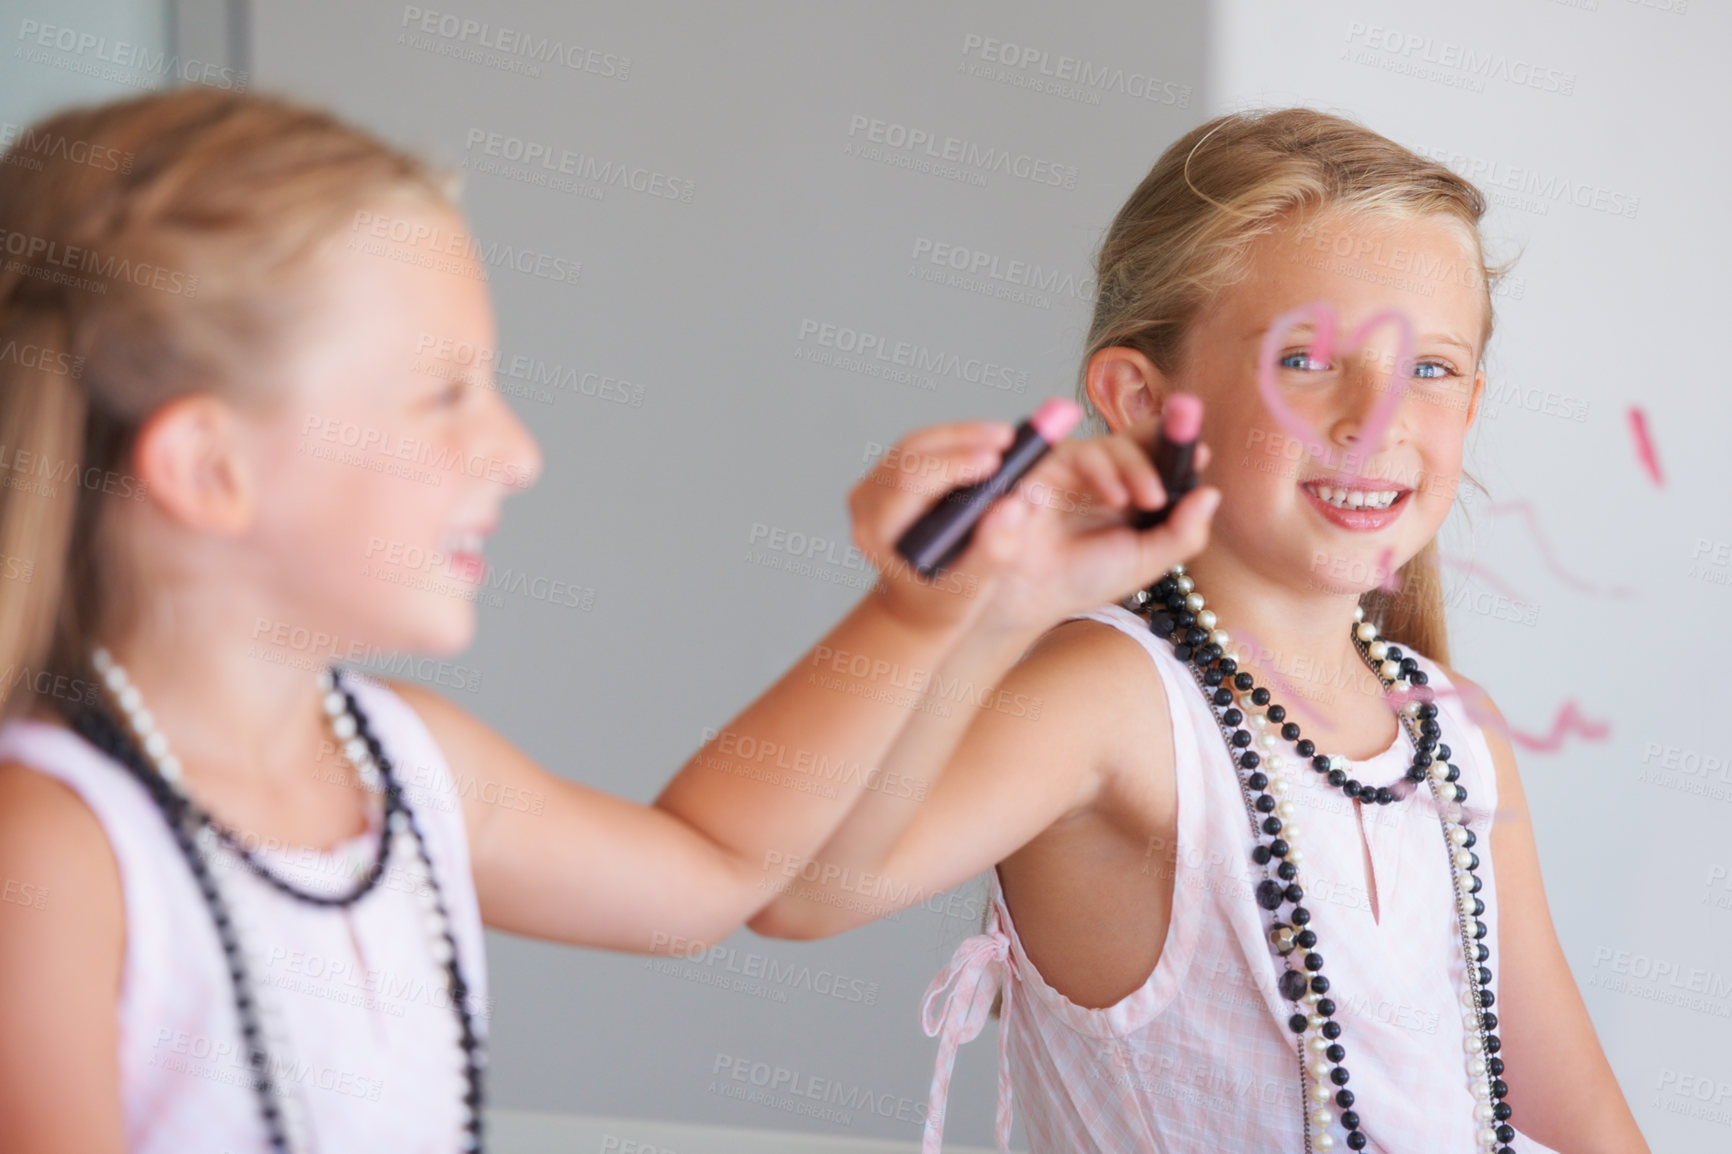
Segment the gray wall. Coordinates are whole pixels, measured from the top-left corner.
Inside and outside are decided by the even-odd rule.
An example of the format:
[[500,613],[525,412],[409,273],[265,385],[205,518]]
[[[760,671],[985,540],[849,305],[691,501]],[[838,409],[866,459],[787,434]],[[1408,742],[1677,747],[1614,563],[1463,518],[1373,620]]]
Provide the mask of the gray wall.
[[[154,61],[168,54],[174,26],[171,5],[163,0],[58,0],[54,3],[7,0],[0,5],[0,104],[0,122],[20,126],[67,104],[104,100],[161,86],[167,79],[160,68],[139,68],[133,62],[142,58]],[[133,47],[118,54],[96,52],[88,44],[84,50],[63,51],[38,43],[45,35],[50,45],[59,40],[61,30],[106,38],[110,46],[124,43]],[[16,130],[0,135],[9,141]]]
[[[493,562],[595,589],[588,612],[517,599],[481,611],[481,635],[464,661],[484,671],[479,692],[455,694],[559,773],[647,802],[700,743],[704,726],[722,726],[846,611],[870,582],[840,546],[801,573],[784,567],[800,559],[753,542],[755,525],[847,543],[846,491],[866,468],[869,449],[926,422],[977,416],[1023,417],[1043,395],[1070,392],[1087,308],[1089,246],[1164,145],[1201,115],[1204,42],[1199,8],[1121,6],[1093,17],[997,15],[993,5],[632,4],[581,8],[518,1],[466,8],[461,14],[630,60],[624,79],[548,66],[537,77],[447,56],[465,42],[405,28],[401,3],[261,3],[253,25],[257,83],[320,100],[451,165],[490,158],[465,146],[473,130],[657,171],[692,186],[690,203],[608,187],[600,200],[469,170],[463,196],[480,237],[583,263],[575,286],[502,271],[493,278],[504,350],[629,381],[642,405],[569,394],[515,404],[547,451],[545,477],[509,506]],[[979,929],[981,884],[944,904],[816,944],[769,941],[743,931],[728,942],[740,968],[755,954],[839,976],[874,1005],[788,988],[785,1002],[723,987],[729,961],[657,972],[645,960],[492,935],[488,955],[497,992],[493,1087],[497,1104],[916,1140],[927,1094],[934,1046],[919,1030],[919,998],[958,940]],[[963,74],[968,34],[1040,44],[1158,79],[1154,101],[1111,93],[1087,104]],[[848,154],[857,115],[1074,167],[1073,188],[992,173],[957,181]],[[871,1091],[892,1115],[829,1123],[709,1093],[718,1054],[763,1061]],[[801,329],[810,320],[1006,366],[1022,393],[949,376],[902,384],[812,361],[826,347]],[[1022,304],[915,278],[913,253],[922,239],[1054,269],[1054,290]],[[946,1137],[990,1146],[996,1042],[985,1036],[961,1057]]]
[[[1072,383],[1087,307],[1086,263],[1105,223],[1167,143],[1193,124],[1232,107],[1295,103],[1337,109],[1476,178],[1496,203],[1487,234],[1524,255],[1503,296],[1489,364],[1493,397],[1469,444],[1469,468],[1494,495],[1446,530],[1455,664],[1489,688],[1517,731],[1543,738],[1568,702],[1604,733],[1518,747],[1555,919],[1603,1043],[1655,1150],[1724,1147],[1732,1114],[1732,1063],[1718,1047],[1732,1013],[1732,855],[1721,832],[1732,811],[1732,748],[1716,730],[1730,678],[1713,663],[1731,620],[1726,397],[1712,369],[1731,230],[1720,202],[1731,113],[1718,60],[1732,14],[1680,0],[1478,0],[1442,14],[1420,3],[992,5],[633,4],[579,8],[521,0],[459,5],[266,0],[232,28],[208,14],[178,35],[238,46],[257,85],[315,99],[451,166],[485,162],[488,133],[663,174],[688,201],[612,187],[545,188],[472,167],[464,197],[480,237],[580,271],[570,284],[497,266],[493,280],[503,348],[531,367],[500,379],[547,452],[544,480],[514,503],[491,549],[495,566],[586,589],[587,609],[506,592],[482,608],[475,691],[449,691],[553,770],[646,802],[690,753],[843,613],[869,581],[840,548],[809,562],[761,543],[772,530],[847,541],[843,494],[881,446],[917,424],[969,416],[1018,417]],[[641,1116],[913,1140],[919,1127],[891,1116],[822,1123],[709,1092],[718,1054],[764,1061],[863,1088],[911,1111],[925,1100],[934,1047],[918,1030],[918,999],[954,944],[978,926],[979,882],[943,903],[818,944],[735,937],[715,965],[647,966],[644,959],[490,936],[495,1104],[552,1111]],[[1059,165],[1059,186],[966,168],[947,176],[858,155],[857,116],[1023,154]],[[950,376],[884,380],[825,361],[824,324],[998,364],[1022,392]],[[1040,64],[976,73],[986,38],[1123,71],[1154,93],[1041,91]],[[541,63],[537,74],[466,34],[419,30],[422,8],[592,49],[588,69]],[[990,1145],[995,1042],[984,1036],[960,1057],[947,1137]],[[13,121],[102,86],[10,55],[0,78],[0,114]],[[1041,267],[1053,287],[1016,294],[1007,282],[932,283],[938,244]],[[761,955],[873,996],[870,1006],[791,986],[742,992],[726,981]],[[23,20],[152,25],[153,7],[7,6],[9,37]],[[1627,409],[1643,408],[1664,472],[1659,486],[1637,464]],[[580,387],[548,391],[533,378],[574,371]]]

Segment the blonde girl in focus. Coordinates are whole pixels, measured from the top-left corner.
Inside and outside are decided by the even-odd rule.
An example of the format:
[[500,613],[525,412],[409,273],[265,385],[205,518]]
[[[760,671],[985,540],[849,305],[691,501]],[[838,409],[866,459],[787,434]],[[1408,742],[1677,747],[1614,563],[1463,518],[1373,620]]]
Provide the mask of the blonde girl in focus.
[[[1121,209],[1104,238],[1082,382],[1090,408],[1114,431],[1147,423],[1177,391],[1201,397],[1214,461],[1199,474],[1224,494],[1208,545],[1190,562],[1124,603],[1105,604],[1049,631],[1007,675],[1000,690],[1042,703],[1038,719],[983,712],[922,804],[865,796],[789,889],[748,924],[766,935],[807,938],[833,934],[990,870],[991,904],[985,932],[964,942],[928,992],[922,1024],[940,1040],[925,1147],[937,1154],[955,1048],[979,1033],[996,998],[1001,1005],[998,1143],[1008,1147],[1013,1097],[1034,1154],[1363,1150],[1387,1154],[1626,1154],[1647,1149],[1598,1041],[1551,924],[1516,762],[1495,705],[1449,662],[1435,539],[1455,501],[1466,435],[1480,408],[1496,271],[1486,268],[1478,228],[1486,200],[1452,172],[1345,118],[1299,108],[1218,117],[1176,140]],[[1264,340],[1274,341],[1274,395],[1321,444],[1319,454],[1274,414],[1258,385]],[[1321,301],[1335,313],[1336,347],[1313,357],[1320,311],[1289,329],[1275,322]],[[881,899],[864,910],[822,899],[871,873]],[[1410,320],[1415,345],[1404,363],[1396,325],[1375,320],[1393,308]],[[1377,413],[1392,388],[1400,398],[1386,423]],[[1339,341],[1364,328],[1360,349]]]

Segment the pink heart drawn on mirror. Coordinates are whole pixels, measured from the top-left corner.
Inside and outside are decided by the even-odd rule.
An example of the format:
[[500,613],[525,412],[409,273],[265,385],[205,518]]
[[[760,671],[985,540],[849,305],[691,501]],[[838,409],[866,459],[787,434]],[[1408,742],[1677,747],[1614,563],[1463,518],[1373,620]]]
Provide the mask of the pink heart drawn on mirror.
[[[1306,352],[1307,357],[1327,360],[1335,349],[1336,312],[1327,300],[1317,300],[1276,317],[1264,335],[1258,363],[1258,388],[1266,406],[1285,432],[1304,445],[1308,456],[1327,462],[1334,454],[1287,402],[1275,378],[1276,352],[1289,330],[1302,321],[1313,318],[1317,330]],[[1399,383],[1392,383],[1364,423],[1354,445],[1367,447],[1346,449],[1336,475],[1345,477],[1361,475],[1367,456],[1374,455],[1395,414],[1412,367],[1414,342],[1412,323],[1402,310],[1389,308],[1368,317],[1341,342],[1346,351],[1355,350],[1368,332],[1386,323],[1394,323],[1400,338],[1400,351],[1394,371]]]

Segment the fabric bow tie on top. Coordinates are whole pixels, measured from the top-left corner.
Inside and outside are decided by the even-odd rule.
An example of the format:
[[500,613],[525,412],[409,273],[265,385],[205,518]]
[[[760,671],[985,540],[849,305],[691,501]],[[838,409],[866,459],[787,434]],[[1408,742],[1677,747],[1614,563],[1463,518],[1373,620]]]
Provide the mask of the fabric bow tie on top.
[[931,982],[922,1005],[922,1026],[927,1036],[940,1038],[923,1137],[922,1154],[939,1154],[942,1145],[943,1119],[958,1046],[977,1037],[986,1024],[995,995],[1004,994],[999,1034],[999,1063],[996,1135],[998,1150],[1008,1154],[1011,1129],[1011,1091],[1006,1035],[1013,993],[1009,937],[994,925],[985,933],[965,939],[957,948],[947,966]]

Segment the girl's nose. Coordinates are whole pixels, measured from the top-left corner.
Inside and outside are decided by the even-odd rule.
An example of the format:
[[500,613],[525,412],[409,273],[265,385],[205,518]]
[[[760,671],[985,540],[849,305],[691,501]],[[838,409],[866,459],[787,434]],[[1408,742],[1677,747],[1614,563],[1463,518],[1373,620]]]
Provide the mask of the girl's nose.
[[543,462],[539,446],[530,432],[497,390],[490,390],[491,410],[486,451],[499,462],[502,474],[514,488],[527,489],[539,476]]
[[[1344,390],[1342,408],[1336,419],[1336,436],[1345,443],[1358,447],[1367,426],[1373,423],[1378,410],[1389,403],[1389,393],[1393,388],[1401,393],[1389,413],[1388,423],[1379,440],[1384,443],[1399,443],[1405,436],[1409,407],[1404,382],[1397,379],[1394,366],[1395,354],[1391,353],[1386,357],[1365,359],[1349,377],[1353,387]],[[1365,451],[1374,452],[1383,446],[1368,446]]]

